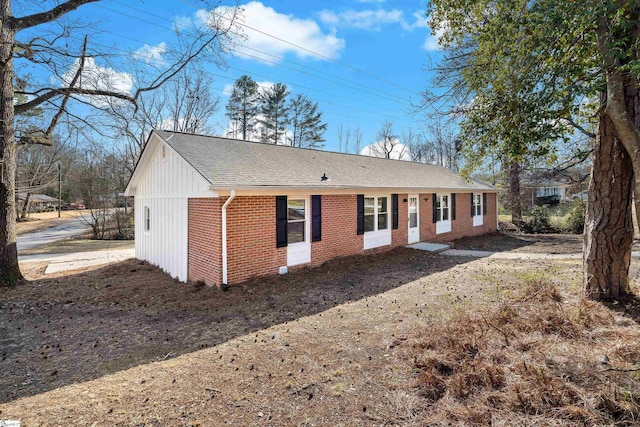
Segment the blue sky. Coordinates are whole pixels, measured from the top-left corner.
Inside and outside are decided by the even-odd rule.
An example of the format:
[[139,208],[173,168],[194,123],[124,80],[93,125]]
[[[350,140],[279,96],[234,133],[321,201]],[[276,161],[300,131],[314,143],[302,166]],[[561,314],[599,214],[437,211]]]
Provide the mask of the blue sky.
[[[227,126],[224,110],[229,88],[238,77],[246,73],[259,82],[285,83],[293,93],[303,93],[318,103],[328,125],[325,149],[338,151],[337,129],[341,124],[345,130],[359,128],[362,132],[362,145],[373,143],[377,132],[385,121],[392,121],[397,135],[406,132],[410,126],[415,130],[424,124],[424,118],[412,112],[411,102],[420,102],[419,93],[429,86],[431,74],[427,71],[441,59],[437,44],[426,24],[426,2],[410,0],[292,1],[242,2],[245,40],[240,40],[233,54],[225,57],[228,68],[220,69],[212,65],[206,69],[215,79],[212,91],[222,97],[222,107],[211,124],[216,134],[222,134]],[[167,46],[173,42],[172,26],[203,16],[196,4],[177,0],[133,1],[127,0],[106,0],[82,7],[70,16],[81,21],[98,22],[90,29],[89,42],[113,47],[121,52],[128,52],[128,61],[144,61],[145,56],[161,60]],[[113,59],[105,63],[98,58],[95,66],[103,67],[127,83],[125,62]],[[275,39],[285,40],[304,49],[300,49]]]

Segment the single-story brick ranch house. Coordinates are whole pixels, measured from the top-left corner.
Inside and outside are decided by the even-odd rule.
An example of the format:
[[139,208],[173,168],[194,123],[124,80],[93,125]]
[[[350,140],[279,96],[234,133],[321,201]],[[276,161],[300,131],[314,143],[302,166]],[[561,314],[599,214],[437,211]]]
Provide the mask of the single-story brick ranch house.
[[426,164],[266,144],[223,138],[152,130],[125,193],[135,197],[135,257],[158,266],[180,281],[195,280],[218,286],[244,281],[254,276],[281,273],[294,266],[317,266],[332,258],[383,250],[422,241],[443,241],[495,231],[497,227],[496,188],[478,181],[468,181],[448,169]]

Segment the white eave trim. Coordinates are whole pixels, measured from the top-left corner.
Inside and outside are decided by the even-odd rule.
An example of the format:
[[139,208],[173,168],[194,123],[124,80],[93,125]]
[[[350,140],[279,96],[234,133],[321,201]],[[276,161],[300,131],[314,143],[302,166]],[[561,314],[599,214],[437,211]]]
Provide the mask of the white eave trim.
[[[274,195],[289,194],[287,195],[304,194],[360,194],[364,193],[415,194],[448,193],[497,193],[499,189],[463,188],[443,188],[421,187],[390,188],[386,187],[350,187],[336,186],[330,187],[324,186],[292,187],[288,186],[274,187],[234,187],[236,196]],[[211,186],[210,189],[221,197],[229,196],[232,190],[223,187]]]

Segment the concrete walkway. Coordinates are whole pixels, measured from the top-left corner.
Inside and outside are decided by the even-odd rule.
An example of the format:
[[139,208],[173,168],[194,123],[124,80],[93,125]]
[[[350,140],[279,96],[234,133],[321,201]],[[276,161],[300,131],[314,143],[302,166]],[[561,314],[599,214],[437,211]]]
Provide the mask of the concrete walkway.
[[[484,251],[468,250],[450,249],[440,253],[440,255],[451,256],[457,256],[481,258],[506,259],[521,260],[568,259],[582,259],[583,253],[558,254],[535,253],[513,252],[506,251],[502,252]],[[636,258],[640,258],[640,251],[632,251],[632,257]]]
[[66,254],[40,254],[24,256],[20,256],[20,262],[45,262],[49,263],[44,274],[50,274],[65,271],[123,261],[135,257],[135,249],[130,248],[128,249],[116,249],[85,252],[81,252]]

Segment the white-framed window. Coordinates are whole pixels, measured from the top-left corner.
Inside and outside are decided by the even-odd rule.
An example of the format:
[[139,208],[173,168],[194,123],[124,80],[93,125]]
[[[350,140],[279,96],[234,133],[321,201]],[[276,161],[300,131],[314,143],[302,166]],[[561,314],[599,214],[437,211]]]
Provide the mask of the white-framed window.
[[389,229],[388,201],[388,197],[384,196],[385,197],[364,197],[364,232],[370,232]]
[[306,241],[306,199],[287,199],[288,216],[287,217],[287,243],[290,244],[298,243]]
[[478,194],[473,194],[473,216],[480,216],[483,214],[482,203],[482,194],[476,193]]
[[438,194],[436,197],[436,221],[448,221],[450,218],[450,203],[449,205],[450,197],[448,194]]
[[144,230],[146,231],[150,231],[151,221],[150,214],[150,210],[149,206],[144,206]]

